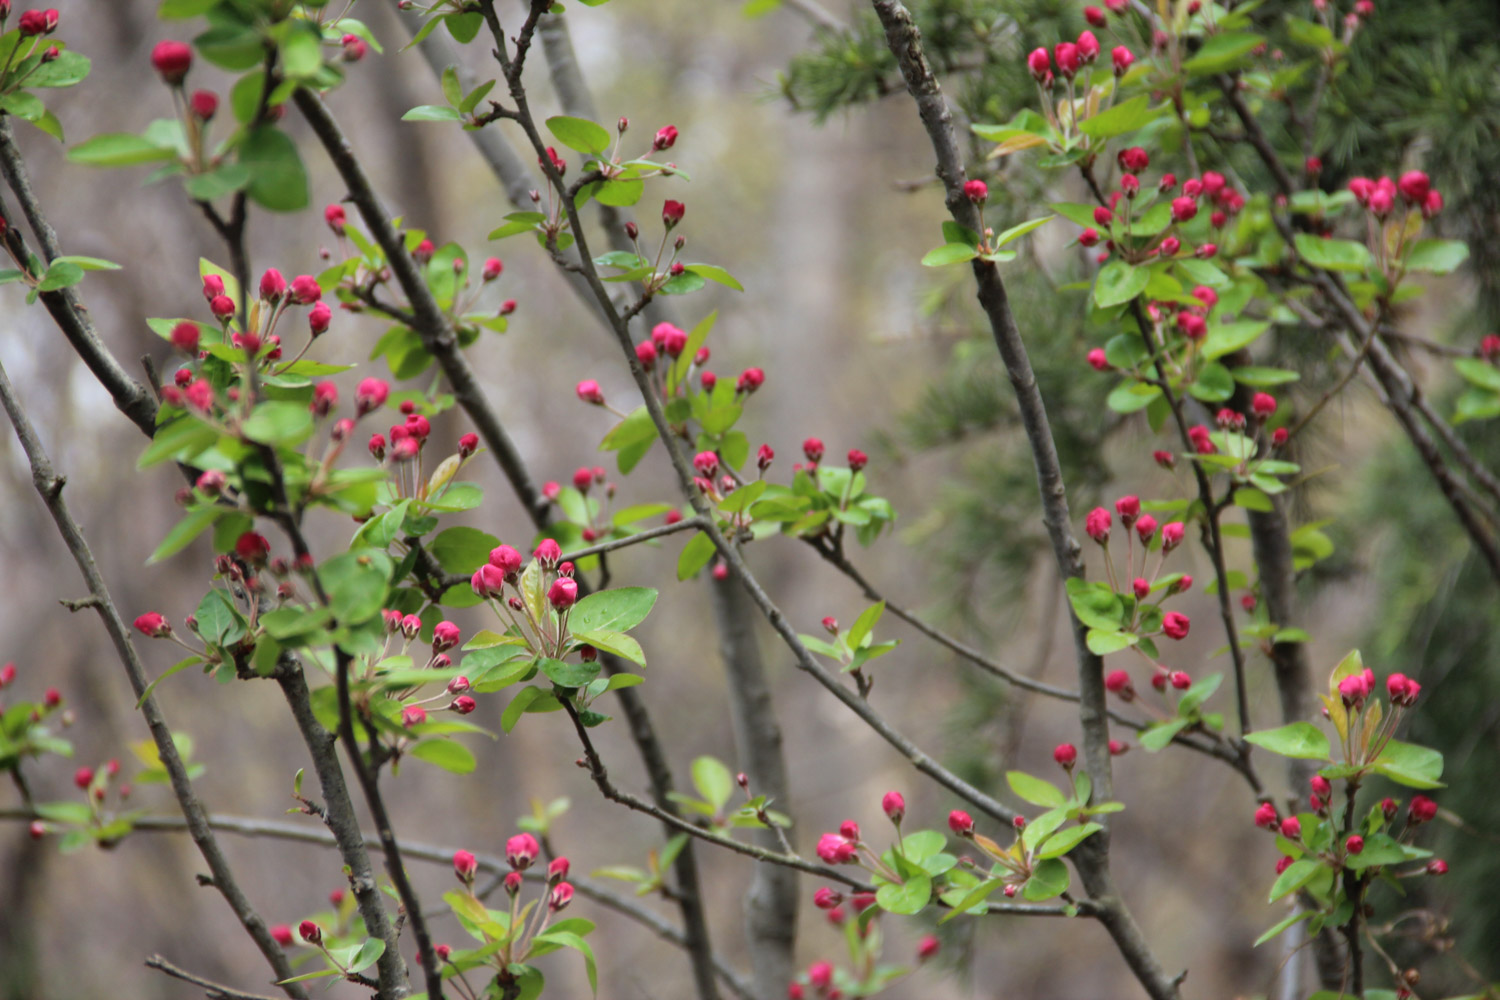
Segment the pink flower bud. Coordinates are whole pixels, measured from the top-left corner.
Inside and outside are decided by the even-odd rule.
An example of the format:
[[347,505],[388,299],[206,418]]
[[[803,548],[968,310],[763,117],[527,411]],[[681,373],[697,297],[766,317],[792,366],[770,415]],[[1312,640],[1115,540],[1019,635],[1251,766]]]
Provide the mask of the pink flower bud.
[[411,252],[413,258],[420,264],[424,265],[430,262],[435,253],[435,246],[432,240],[424,238]]
[[940,943],[938,938],[930,933],[920,939],[917,948],[917,956],[919,961],[926,961],[937,955],[940,950]]
[[501,303],[499,311],[499,315],[503,316],[507,316],[515,312],[517,305],[516,299],[508,299]]
[[458,850],[453,856],[453,866],[456,877],[461,881],[467,884],[472,882],[477,872],[478,866],[476,856],[467,850]]
[[667,125],[656,132],[652,145],[653,151],[663,151],[671,148],[675,143],[679,134],[678,130],[675,126]]
[[558,611],[564,611],[576,603],[578,596],[578,587],[576,581],[567,577],[560,577],[552,583],[547,595],[550,604]]
[[1177,547],[1183,541],[1185,530],[1183,522],[1171,522],[1163,526],[1161,534],[1163,550],[1169,552]]
[[905,813],[905,801],[900,792],[892,790],[886,793],[882,798],[882,809],[892,822],[899,825],[904,817]]
[[337,404],[338,393],[336,384],[327,380],[315,384],[312,397],[309,404],[309,408],[317,417],[326,417]]
[[367,54],[367,43],[357,35],[350,33],[346,33],[341,38],[342,56],[347,63],[354,63],[359,61]]
[[987,200],[988,194],[987,184],[983,181],[978,179],[970,179],[963,184],[963,195],[976,204],[982,204]]
[[1128,47],[1118,46],[1112,49],[1111,55],[1115,75],[1120,76],[1126,73],[1134,61],[1134,56]]
[[347,221],[346,212],[342,205],[335,202],[326,206],[324,212],[325,222],[334,233],[341,236],[344,234]]
[[954,810],[949,814],[948,825],[954,834],[961,837],[970,837],[974,831],[974,821],[969,814],[961,810]]
[[1447,874],[1448,870],[1448,865],[1443,859],[1433,859],[1426,864],[1425,869],[1428,875],[1439,876]]
[[1188,221],[1196,216],[1198,209],[1197,201],[1193,197],[1183,196],[1172,200],[1171,204],[1172,218],[1179,223]]
[[1113,217],[1113,213],[1110,209],[1103,206],[1094,207],[1093,214],[1093,218],[1097,225],[1107,227],[1112,223]]
[[1051,60],[1048,50],[1042,46],[1031,52],[1027,59],[1027,66],[1034,79],[1040,82],[1051,76]]
[[1410,205],[1419,206],[1424,204],[1431,189],[1429,176],[1424,171],[1414,170],[1402,174],[1396,184],[1401,197]]
[[604,405],[605,398],[597,381],[591,379],[580,381],[576,387],[576,394],[581,401],[594,405]]
[[551,538],[546,538],[541,541],[534,551],[533,557],[539,561],[545,569],[555,568],[561,557],[561,549],[556,540]]
[[1393,705],[1403,707],[1408,707],[1415,703],[1420,692],[1420,684],[1400,673],[1393,673],[1387,680],[1387,689],[1390,700]]
[[189,99],[189,108],[193,116],[199,120],[206,122],[212,119],[216,114],[219,102],[219,98],[211,91],[201,89],[194,92]]
[[[164,81],[173,86],[180,85],[188,73],[192,63],[193,56],[192,49],[188,44],[176,41],[164,40],[154,47],[151,54],[151,61],[153,66]],[[23,14],[22,32],[26,29]]]
[[858,449],[851,449],[847,455],[848,463],[851,471],[856,472],[860,471],[868,464],[868,456],[862,451]]
[[303,940],[311,944],[318,944],[322,939],[322,933],[321,929],[317,924],[310,920],[303,920],[299,925],[299,933]]
[[451,946],[444,944],[439,944],[434,946],[434,953],[439,960],[444,962],[448,961],[452,951]]
[[1113,756],[1121,756],[1129,751],[1129,745],[1115,739],[1110,739],[1107,745],[1109,753]]
[[283,947],[288,947],[292,945],[294,940],[292,929],[288,925],[282,924],[269,927],[269,932],[272,938],[275,942]]
[[1168,612],[1163,616],[1162,625],[1162,632],[1170,638],[1179,641],[1188,635],[1190,627],[1190,620],[1187,616],[1179,612]]
[[1279,876],[1290,866],[1294,859],[1289,856],[1284,856],[1279,858],[1275,866],[1275,873]]
[[299,275],[291,282],[291,297],[293,302],[300,305],[310,305],[319,301],[322,296],[322,290],[316,278],[310,275]]
[[1097,371],[1105,371],[1110,367],[1105,350],[1101,348],[1094,348],[1089,351],[1087,355],[1087,360],[1090,366]]
[[1086,248],[1090,248],[1098,244],[1100,240],[1100,233],[1095,229],[1090,227],[1084,229],[1078,236],[1078,243]]
[[471,576],[471,587],[476,595],[485,599],[501,595],[505,581],[505,574],[498,568],[489,564],[484,564]]
[[1105,13],[1101,8],[1093,6],[1086,6],[1084,9],[1084,15],[1087,22],[1094,27],[1101,28],[1105,27],[1106,23],[1106,17]]
[[1066,770],[1071,770],[1077,761],[1077,749],[1072,743],[1064,743],[1057,746],[1053,752],[1054,761]]
[[1108,691],[1120,696],[1128,702],[1135,696],[1130,676],[1127,671],[1121,669],[1110,672],[1105,678],[1105,686]]
[[1431,821],[1437,816],[1438,807],[1434,800],[1426,796],[1416,794],[1411,801],[1408,808],[1409,822],[1415,825]]
[[737,381],[736,387],[738,392],[748,394],[755,392],[763,385],[765,378],[763,370],[754,366],[743,371]]
[[73,781],[76,787],[80,789],[87,789],[92,783],[94,779],[94,771],[88,767],[80,767],[75,772]]
[[1054,46],[1053,53],[1060,75],[1070,79],[1076,74],[1082,63],[1082,56],[1077,45],[1070,42],[1061,42]]
[[1361,835],[1355,834],[1349,836],[1345,842],[1345,849],[1348,854],[1353,855],[1358,855],[1364,850],[1364,839]]
[[1280,829],[1281,834],[1289,839],[1296,840],[1300,838],[1301,830],[1300,821],[1294,816],[1286,819],[1281,822]]
[[570,862],[566,857],[560,856],[550,862],[547,869],[547,878],[549,883],[556,883],[566,878],[570,869]]
[[1150,582],[1144,578],[1138,577],[1132,581],[1132,591],[1138,601],[1144,600],[1149,595],[1151,587]]
[[407,705],[401,713],[402,726],[409,728],[425,723],[427,719],[427,711],[420,705]]
[[1280,818],[1275,805],[1269,802],[1261,802],[1255,812],[1255,825],[1270,830],[1276,829],[1280,823]]
[[166,638],[173,632],[170,624],[161,613],[150,612],[135,618],[134,627],[144,635],[151,638]]
[[551,912],[559,912],[567,907],[572,901],[574,894],[574,887],[566,882],[560,882],[551,889],[548,896],[548,906]]
[[1092,31],[1084,30],[1077,39],[1076,45],[1079,57],[1084,64],[1092,64],[1100,53],[1100,46],[1097,38]]
[[503,544],[490,551],[488,562],[491,566],[499,570],[503,577],[508,578],[515,576],[519,571],[523,561],[521,554],[513,547]]
[[390,388],[388,383],[383,380],[372,377],[367,377],[359,382],[356,388],[356,410],[359,416],[363,416],[384,405],[389,396]]
[[520,833],[508,839],[505,848],[505,854],[507,862],[514,870],[521,871],[530,867],[540,852],[540,848],[536,838],[529,833]]
[[523,881],[521,873],[517,871],[513,871],[506,874],[503,881],[504,887],[507,894],[513,897],[517,895],[522,887]]
[[680,223],[685,214],[685,205],[681,202],[669,199],[664,202],[662,210],[662,218],[664,226],[669,230],[673,228]]
[[700,475],[706,478],[713,476],[718,469],[719,461],[717,454],[711,451],[703,451],[694,456],[693,465]]
[[1313,775],[1310,779],[1310,784],[1313,794],[1322,799],[1326,800],[1330,798],[1332,793],[1332,787],[1330,782],[1324,777],[1320,775]]
[[467,695],[461,695],[453,700],[449,705],[449,709],[461,715],[466,715],[471,713],[476,709],[477,705],[475,699]]
[[1436,190],[1430,190],[1422,206],[1422,213],[1424,218],[1431,219],[1442,211],[1444,204],[1444,199],[1441,193]]
[[1103,507],[1097,507],[1088,514],[1085,521],[1085,531],[1095,542],[1101,545],[1107,545],[1112,523],[1112,518],[1109,512]]
[[824,833],[819,839],[816,846],[816,852],[819,858],[829,864],[843,864],[852,862],[857,855],[857,848],[855,843],[837,833]]
[[813,898],[816,907],[825,910],[831,910],[840,905],[843,900],[842,894],[832,888],[824,886],[815,891]]
[[840,834],[848,840],[857,843],[861,840],[859,825],[854,820],[846,820],[840,826]]

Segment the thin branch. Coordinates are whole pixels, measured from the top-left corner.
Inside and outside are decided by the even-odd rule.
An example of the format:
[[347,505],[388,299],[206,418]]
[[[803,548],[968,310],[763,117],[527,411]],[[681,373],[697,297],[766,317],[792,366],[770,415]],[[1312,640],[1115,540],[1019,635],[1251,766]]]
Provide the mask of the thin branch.
[[[1035,465],[1045,522],[1061,576],[1068,580],[1084,576],[1080,545],[1072,535],[1066,489],[1045,406],[997,267],[976,258],[972,263],[979,298],[1017,398],[1018,407]],[[978,232],[982,227],[977,207],[963,194],[964,164],[948,106],[923,50],[921,36],[907,8],[897,0],[872,0],[936,156],[936,174],[944,183],[947,207],[956,222]],[[1072,856],[1089,896],[1100,906],[1100,917],[1132,971],[1154,1000],[1177,1000],[1179,980],[1166,975],[1114,886],[1108,860],[1109,833],[1107,827],[1081,845]],[[1073,613],[1071,619],[1080,684],[1080,722],[1083,730],[1085,758],[1096,796],[1107,798],[1113,796],[1102,661],[1087,648],[1084,626]]]
[[[278,980],[290,979],[294,974],[284,954],[238,884],[206,820],[206,813],[193,788],[169,727],[153,695],[149,694],[145,673],[85,537],[69,511],[62,494],[64,482],[56,473],[20,402],[5,371],[0,364],[0,399],[30,464],[33,481],[96,602],[95,608],[110,638],[137,699],[190,834],[208,866],[214,884],[270,964]],[[282,987],[289,997],[305,1000],[307,993],[298,983]]]
[[231,987],[225,986],[203,978],[173,965],[159,955],[153,955],[144,962],[145,966],[161,971],[170,977],[202,987],[206,990],[210,1000],[274,1000],[264,995],[242,992]]
[[[71,288],[40,293],[39,298],[77,354],[109,393],[117,408],[147,435],[154,434],[157,404],[151,393],[130,375],[100,339],[87,313]],[[0,115],[0,168],[42,247],[44,259],[49,262],[62,254],[58,240],[31,188],[24,162],[12,137],[8,117]],[[4,237],[19,260],[26,260],[29,255],[20,231],[12,226]]]

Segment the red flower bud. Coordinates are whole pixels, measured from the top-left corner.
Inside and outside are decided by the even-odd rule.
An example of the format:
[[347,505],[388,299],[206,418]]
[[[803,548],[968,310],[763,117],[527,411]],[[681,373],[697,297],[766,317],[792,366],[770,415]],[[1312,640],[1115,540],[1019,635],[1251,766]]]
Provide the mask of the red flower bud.
[[882,798],[882,809],[892,822],[899,825],[905,814],[905,801],[900,792],[892,790],[886,793]]
[[322,939],[322,933],[321,929],[317,924],[310,920],[303,920],[299,926],[299,933],[303,940],[311,944],[318,944]]
[[1047,48],[1039,47],[1031,52],[1027,59],[1028,68],[1034,78],[1039,82],[1043,81],[1051,76],[1051,60]]
[[978,179],[970,179],[963,184],[963,194],[971,201],[977,204],[982,204],[987,200],[988,194],[987,184],[983,181]]
[[1171,205],[1172,216],[1175,222],[1187,222],[1196,216],[1198,209],[1197,201],[1193,197],[1183,196],[1172,200]]
[[1437,816],[1438,807],[1434,800],[1426,796],[1416,794],[1411,801],[1408,808],[1409,821],[1414,825],[1431,821]]
[[1415,170],[1403,173],[1397,182],[1397,187],[1401,196],[1409,205],[1420,206],[1424,204],[1430,190],[1430,179],[1425,172]]
[[1287,818],[1281,822],[1280,829],[1281,834],[1289,839],[1296,840],[1300,838],[1301,830],[1300,822],[1295,816]]
[[1085,531],[1095,542],[1101,545],[1107,545],[1112,523],[1112,518],[1109,512],[1103,507],[1097,507],[1088,514],[1085,521]]
[[671,199],[664,201],[662,212],[663,225],[669,230],[673,228],[681,221],[685,214],[685,204]]
[[974,832],[974,821],[969,814],[961,810],[954,810],[949,814],[948,824],[953,833],[961,837],[968,837]]
[[287,285],[285,280],[278,270],[271,267],[264,272],[259,284],[259,294],[262,299],[272,302],[278,301],[285,293]]
[[1179,641],[1188,635],[1190,627],[1190,620],[1187,616],[1179,612],[1168,612],[1163,616],[1162,625],[1162,632],[1170,638]]
[[284,948],[292,945],[294,940],[292,929],[288,925],[282,924],[269,927],[269,932],[273,940]]
[[[192,49],[188,44],[176,41],[164,40],[154,47],[151,54],[152,64],[164,81],[173,86],[180,85],[191,67],[193,56]],[[26,33],[25,18],[23,14],[21,30]]]
[[1448,871],[1448,865],[1443,859],[1433,859],[1425,866],[1425,870],[1429,875],[1438,876],[1445,875]]
[[205,122],[211,120],[216,113],[219,102],[218,96],[211,91],[201,89],[194,92],[189,99],[189,106],[193,115],[200,120]]
[[300,275],[291,282],[291,289],[292,301],[300,305],[310,305],[320,300],[322,295],[322,291],[317,279],[310,275]]
[[1345,848],[1347,853],[1351,855],[1356,855],[1361,853],[1364,848],[1364,839],[1361,835],[1355,834],[1349,836],[1345,842]]
[[919,961],[925,961],[937,955],[940,950],[940,943],[938,938],[931,934],[927,934],[920,939],[917,949],[917,956]]
[[745,369],[738,378],[736,387],[738,392],[749,394],[754,392],[762,386],[765,380],[765,376],[763,370],[757,367]]
[[1057,746],[1053,752],[1054,761],[1060,766],[1070,771],[1077,761],[1077,749],[1073,744],[1064,743]]
[[829,864],[843,864],[852,862],[857,855],[857,848],[856,844],[840,834],[834,833],[824,833],[819,839],[816,846],[816,852],[819,858]]
[[847,453],[847,458],[850,469],[854,472],[862,470],[868,463],[868,457],[865,453],[858,449],[852,449]]
[[1275,805],[1269,802],[1261,802],[1255,812],[1255,825],[1267,829],[1276,829],[1281,821]]
[[808,437],[803,443],[802,447],[804,454],[810,462],[816,463],[820,461],[825,452],[825,447],[821,439],[814,437]]
[[1120,76],[1126,73],[1134,61],[1133,53],[1126,46],[1116,46],[1111,53],[1115,76]]
[[547,594],[550,604],[558,611],[566,610],[576,603],[578,596],[578,587],[576,581],[567,577],[560,577],[554,581]]
[[135,618],[134,627],[143,634],[152,638],[164,638],[170,636],[172,631],[170,624],[161,613],[150,612]]

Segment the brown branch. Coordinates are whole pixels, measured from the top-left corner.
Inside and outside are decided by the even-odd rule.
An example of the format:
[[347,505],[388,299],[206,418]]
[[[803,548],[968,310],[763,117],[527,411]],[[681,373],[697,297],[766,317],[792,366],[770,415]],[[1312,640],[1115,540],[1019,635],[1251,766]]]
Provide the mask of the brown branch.
[[[157,408],[155,397],[129,374],[103,343],[86,311],[71,288],[40,293],[40,300],[77,354],[109,393],[117,408],[148,436],[154,433]],[[24,162],[11,134],[8,118],[0,115],[0,168],[42,248],[43,259],[49,262],[62,255],[56,234],[47,220],[32,190]],[[29,254],[20,231],[13,225],[3,237],[18,260],[26,260]]]
[[144,962],[146,966],[160,971],[173,978],[205,988],[209,1000],[273,1000],[265,995],[244,992],[214,982],[177,967],[158,955],[153,955]]
[[[0,364],[0,398],[29,462],[34,486],[47,507],[96,604],[95,608],[110,638],[136,697],[190,834],[208,866],[214,884],[270,964],[279,981],[294,976],[284,954],[238,884],[206,820],[206,812],[195,793],[169,727],[153,694],[149,694],[145,673],[85,537],[69,511],[62,494],[63,480],[58,477],[4,370]],[[282,988],[290,997],[305,1000],[307,994],[299,984],[288,984]]]
[[[979,296],[1013,388],[1036,469],[1044,519],[1062,578],[1082,578],[1083,570],[1080,547],[1072,534],[1065,485],[1045,406],[997,267],[976,258],[972,263]],[[873,6],[885,29],[888,46],[897,59],[936,156],[936,174],[944,183],[947,207],[956,222],[976,232],[983,229],[977,207],[963,193],[964,165],[947,103],[924,53],[920,34],[907,8],[897,0],[873,0]],[[1154,1000],[1174,1000],[1179,996],[1178,981],[1166,975],[1114,886],[1108,860],[1109,831],[1106,827],[1071,854],[1089,895],[1101,907],[1099,915],[1134,974]],[[1071,618],[1080,682],[1080,720],[1084,735],[1085,760],[1098,798],[1113,797],[1102,661],[1086,647],[1085,629],[1074,613]]]

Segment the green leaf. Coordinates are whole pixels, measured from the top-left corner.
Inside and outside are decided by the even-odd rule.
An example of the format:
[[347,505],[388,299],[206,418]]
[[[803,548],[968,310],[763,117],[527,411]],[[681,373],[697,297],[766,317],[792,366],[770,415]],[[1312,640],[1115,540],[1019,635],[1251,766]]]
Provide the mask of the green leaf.
[[142,693],[135,706],[138,711],[145,700],[151,696],[158,685],[170,677],[187,668],[204,662],[201,656],[192,655],[181,660],[152,681],[147,686]]
[[266,444],[295,446],[310,437],[314,429],[314,417],[305,403],[273,400],[258,404],[241,425],[242,433],[250,440]]
[[1455,370],[1468,382],[1483,389],[1500,393],[1500,368],[1488,362],[1474,358],[1459,358],[1454,361]]
[[978,251],[975,247],[961,243],[949,243],[928,252],[921,258],[921,265],[929,267],[939,267],[964,262],[973,259],[978,256]]
[[1455,240],[1427,239],[1419,241],[1412,245],[1405,261],[1405,270],[1438,274],[1448,274],[1458,269],[1469,257],[1469,249],[1463,241]]
[[1195,381],[1188,386],[1188,393],[1195,398],[1205,402],[1222,402],[1228,400],[1234,394],[1234,380],[1227,368],[1216,362],[1210,362],[1201,368]]
[[240,190],[248,184],[251,178],[250,171],[242,163],[227,163],[206,173],[192,175],[184,182],[184,189],[191,199],[202,201],[211,201]]
[[1273,902],[1300,888],[1316,876],[1323,865],[1317,860],[1304,858],[1292,862],[1276,879],[1270,891],[1268,902]]
[[1213,360],[1248,346],[1261,336],[1271,325],[1269,321],[1243,321],[1233,323],[1216,325],[1211,328],[1201,347],[1201,355],[1207,360]]
[[1025,802],[1050,808],[1062,806],[1067,802],[1066,796],[1052,783],[1019,771],[1009,771],[1006,775],[1007,782],[1014,793]]
[[1323,239],[1308,233],[1295,233],[1294,242],[1298,254],[1310,265],[1336,271],[1363,272],[1370,263],[1370,253],[1365,244],[1347,240]]
[[1069,827],[1058,832],[1043,843],[1037,855],[1040,858],[1060,858],[1068,853],[1081,842],[1103,828],[1100,823],[1091,822],[1080,826]]
[[64,50],[53,60],[39,64],[25,77],[24,85],[29,88],[55,88],[75,85],[87,77],[91,68],[91,61],[85,56],[72,50]]
[[166,559],[180,551],[193,541],[196,537],[209,528],[225,509],[211,506],[190,513],[175,525],[147,560],[148,565]]
[[646,666],[646,659],[642,649],[637,640],[621,632],[602,629],[583,631],[573,628],[570,619],[570,628],[574,638],[605,652],[622,657],[641,666]]
[[1244,366],[1231,369],[1231,373],[1236,381],[1254,388],[1267,388],[1300,380],[1300,374],[1292,370],[1258,366]]
[[579,662],[575,663],[549,658],[542,658],[538,663],[539,668],[553,683],[565,688],[576,688],[584,686],[598,676],[602,666],[596,661],[592,663]]
[[734,779],[727,766],[715,758],[708,756],[701,756],[693,760],[691,772],[694,786],[703,799],[712,805],[716,813],[721,813],[733,796],[735,785]]
[[318,567],[319,576],[330,597],[330,608],[340,624],[347,626],[359,624],[372,618],[384,608],[393,565],[389,556],[383,551],[372,549],[355,549],[332,558]]
[[1283,756],[1302,759],[1330,760],[1330,746],[1326,735],[1312,723],[1300,721],[1274,729],[1257,731],[1246,735],[1245,739],[1249,742]]
[[357,952],[348,965],[348,972],[353,973],[360,972],[372,966],[383,954],[385,950],[385,941],[375,938],[371,938],[364,941]]
[[711,537],[700,530],[684,547],[679,557],[677,568],[677,576],[679,580],[686,580],[697,574],[715,555],[716,547]]
[[738,291],[744,291],[743,285],[722,267],[706,264],[687,264],[685,270],[702,277]]
[[321,33],[308,21],[290,21],[289,25],[291,29],[280,46],[282,68],[287,78],[299,80],[316,76],[323,66]]
[[494,536],[474,528],[465,526],[446,528],[427,544],[427,548],[445,572],[457,574],[471,574],[488,561],[489,552],[500,545],[500,540]]
[[1148,268],[1133,266],[1119,259],[1111,259],[1101,270],[1096,280],[1094,295],[1096,304],[1101,308],[1107,308],[1125,303],[1137,297],[1146,288],[1152,274]]
[[1183,695],[1179,701],[1177,711],[1180,716],[1189,716],[1218,689],[1223,680],[1223,674],[1212,674],[1204,677],[1192,685]]
[[465,746],[452,740],[439,738],[422,740],[408,750],[411,755],[455,774],[467,774],[475,770],[476,760],[473,754]]
[[578,601],[569,614],[569,628],[575,631],[590,631],[607,630],[615,632],[626,632],[644,621],[654,605],[658,595],[656,589],[639,587],[627,587],[595,592]]
[[1169,721],[1155,724],[1148,727],[1140,733],[1139,740],[1142,747],[1153,752],[1158,751],[1167,746],[1178,733],[1192,722],[1190,718],[1180,717]]
[[402,115],[402,121],[422,121],[449,122],[462,120],[463,115],[453,107],[433,105],[423,105],[412,108]]
[[36,287],[38,292],[48,292],[70,287],[79,283],[83,278],[84,273],[82,268],[75,264],[63,261],[59,259],[52,262]]
[[268,126],[262,126],[249,133],[240,145],[238,152],[239,163],[248,168],[252,178],[246,189],[251,199],[271,211],[288,212],[301,210],[309,204],[308,178],[294,141],[281,130]]
[[1136,635],[1115,629],[1105,629],[1091,628],[1087,633],[1086,642],[1090,651],[1099,656],[1104,656],[1131,647],[1140,641]]
[[555,116],[546,120],[545,124],[560,143],[580,153],[591,154],[603,153],[609,148],[611,137],[610,132],[600,125],[585,119],[567,116]]
[[1070,578],[1065,585],[1069,600],[1075,614],[1083,624],[1092,628],[1111,630],[1121,627],[1124,611],[1123,601],[1105,584]]
[[846,641],[851,650],[860,648],[882,616],[886,606],[883,600],[864,609],[850,628],[846,636]]
[[1140,94],[1078,123],[1079,130],[1092,138],[1105,139],[1120,135],[1140,128],[1156,116],[1149,105],[1149,95]]
[[1050,215],[1029,220],[1007,229],[994,239],[994,247],[1001,247],[1039,228],[1052,220],[1056,215]]
[[1440,780],[1444,764],[1442,754],[1435,750],[1422,746],[1391,740],[1376,761],[1376,770],[1393,781],[1406,786],[1421,789],[1432,789],[1445,787]]
[[1266,942],[1276,937],[1295,924],[1312,916],[1315,911],[1311,910],[1302,910],[1292,914],[1275,924],[1261,935],[1254,943],[1253,947],[1257,947]]
[[912,915],[921,911],[930,901],[932,893],[932,879],[923,873],[907,878],[902,884],[888,883],[879,886],[876,893],[876,902],[887,912],[904,915]]
[[1264,36],[1247,33],[1222,33],[1211,36],[1195,54],[1183,64],[1183,69],[1190,74],[1199,75],[1217,74],[1231,70],[1246,62],[1254,49],[1265,41]]
[[1054,858],[1041,860],[1034,866],[1031,877],[1026,881],[1022,893],[1025,899],[1032,901],[1042,901],[1056,897],[1066,891],[1070,883],[1070,876],[1066,863]]

